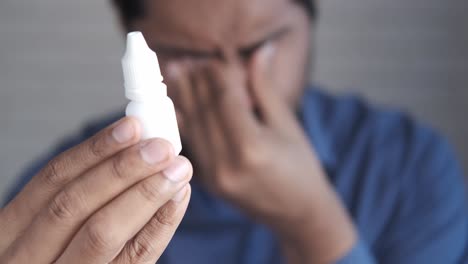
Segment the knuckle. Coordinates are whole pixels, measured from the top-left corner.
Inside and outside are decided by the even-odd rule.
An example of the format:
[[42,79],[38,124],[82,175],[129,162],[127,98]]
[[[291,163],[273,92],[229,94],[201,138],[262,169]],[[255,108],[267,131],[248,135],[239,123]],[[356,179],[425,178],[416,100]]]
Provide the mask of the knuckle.
[[96,255],[105,254],[110,252],[117,251],[119,247],[120,241],[113,235],[115,231],[110,230],[105,222],[100,220],[93,220],[85,227],[85,232],[87,244],[86,245],[88,249],[93,255],[96,254]]
[[265,155],[262,155],[260,148],[253,145],[248,144],[241,148],[240,153],[239,162],[240,160],[240,165],[249,168],[255,168],[259,167],[263,164]]
[[175,225],[176,219],[175,215],[172,212],[169,208],[165,207],[164,207],[159,210],[156,213],[154,217],[155,223],[153,223],[153,228],[169,227],[173,227]]
[[150,260],[151,257],[155,251],[154,247],[152,245],[149,240],[146,236],[140,236],[136,238],[135,238],[133,242],[128,246],[127,256],[128,260],[128,263],[145,263]]
[[213,180],[213,184],[214,184],[216,189],[225,194],[229,194],[234,188],[233,183],[234,185],[234,183],[230,174],[225,170],[221,168],[219,168],[215,174],[215,176]]
[[119,154],[111,160],[111,172],[114,177],[119,179],[126,178],[127,176],[126,172],[125,174],[124,156],[123,154]]
[[147,200],[152,203],[156,203],[157,202],[163,197],[163,193],[162,192],[161,187],[156,181],[154,177],[153,177],[143,181],[139,184],[139,186],[138,190],[143,197]]
[[89,151],[94,157],[99,158],[104,158],[106,155],[106,145],[104,141],[102,136],[98,134],[99,135],[94,136],[91,138],[90,139],[88,147],[89,147]]
[[79,204],[75,202],[77,198],[75,196],[70,190],[66,190],[61,191],[58,195],[53,198],[48,207],[48,212],[51,217],[59,221],[67,221],[71,219],[76,216],[79,207],[76,205]]
[[42,175],[43,180],[48,186],[55,187],[60,186],[65,180],[60,172],[62,168],[61,163],[58,159],[59,158],[55,158],[47,163]]

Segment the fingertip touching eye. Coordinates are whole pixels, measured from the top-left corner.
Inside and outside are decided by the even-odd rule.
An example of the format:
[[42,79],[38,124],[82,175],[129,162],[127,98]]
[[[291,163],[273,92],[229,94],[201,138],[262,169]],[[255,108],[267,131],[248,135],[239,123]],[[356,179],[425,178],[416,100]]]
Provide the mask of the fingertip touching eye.
[[[226,56],[219,50],[210,51],[206,50],[198,50],[191,48],[168,44],[155,43],[152,46],[159,56],[165,59],[170,60],[182,60],[186,59],[194,61],[209,60],[213,59],[220,60],[224,60]],[[248,61],[252,57],[255,52],[265,45],[271,42],[277,41],[283,37],[290,31],[290,27],[284,27],[269,34],[253,44],[247,45],[238,49],[237,53],[239,57],[242,61]]]

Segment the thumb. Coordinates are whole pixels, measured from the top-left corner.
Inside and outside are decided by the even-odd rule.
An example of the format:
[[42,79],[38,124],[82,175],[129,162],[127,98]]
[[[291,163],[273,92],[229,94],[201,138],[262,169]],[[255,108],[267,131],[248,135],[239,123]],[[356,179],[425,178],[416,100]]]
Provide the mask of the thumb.
[[285,102],[281,99],[273,82],[273,75],[272,71],[273,59],[276,50],[273,43],[267,43],[257,51],[254,55],[250,70],[251,78],[251,92],[252,90],[254,100],[257,104],[258,110],[259,110],[263,120],[269,125],[273,127],[283,127],[285,120],[290,119],[291,114]]
[[273,43],[267,42],[254,54],[250,69],[251,77],[251,83],[253,90],[264,90],[258,92],[264,92],[262,91],[267,90],[270,85],[270,68],[275,51],[275,47]]

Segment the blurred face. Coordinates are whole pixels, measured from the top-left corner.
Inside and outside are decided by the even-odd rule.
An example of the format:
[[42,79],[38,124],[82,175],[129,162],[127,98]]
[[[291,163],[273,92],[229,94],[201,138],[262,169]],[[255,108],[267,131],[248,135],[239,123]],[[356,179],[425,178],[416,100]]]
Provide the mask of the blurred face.
[[[268,88],[278,92],[292,107],[296,105],[305,84],[308,61],[310,22],[306,11],[304,7],[292,0],[199,0],[195,1],[177,0],[165,1],[151,0],[145,2],[145,17],[131,22],[130,29],[142,31],[149,45],[158,55],[164,73],[165,65],[172,61],[193,61],[195,66],[211,60],[220,60],[228,64],[235,64],[248,79],[250,74],[247,66],[254,53],[267,43],[273,44],[274,52],[271,62],[271,75],[273,87]],[[250,104],[256,105],[252,98],[247,98]],[[240,87],[239,89],[249,89]]]

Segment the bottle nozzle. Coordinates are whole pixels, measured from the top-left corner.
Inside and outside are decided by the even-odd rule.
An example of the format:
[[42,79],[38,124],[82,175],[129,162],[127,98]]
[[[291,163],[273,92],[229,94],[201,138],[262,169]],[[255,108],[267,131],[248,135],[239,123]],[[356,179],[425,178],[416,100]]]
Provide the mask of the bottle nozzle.
[[127,36],[127,45],[125,54],[122,60],[122,64],[125,84],[126,97],[131,100],[141,100],[151,95],[166,95],[165,85],[162,83],[163,79],[156,53],[149,48],[141,32],[130,32]]

